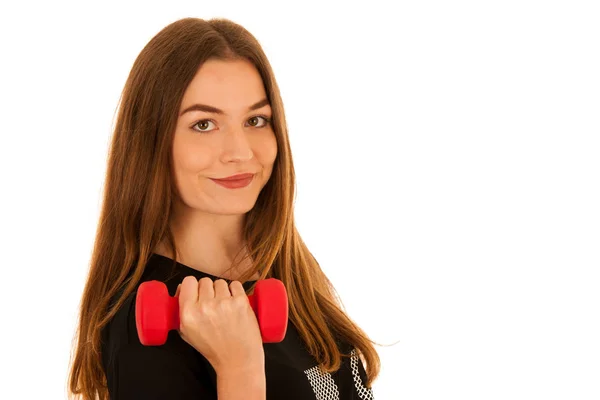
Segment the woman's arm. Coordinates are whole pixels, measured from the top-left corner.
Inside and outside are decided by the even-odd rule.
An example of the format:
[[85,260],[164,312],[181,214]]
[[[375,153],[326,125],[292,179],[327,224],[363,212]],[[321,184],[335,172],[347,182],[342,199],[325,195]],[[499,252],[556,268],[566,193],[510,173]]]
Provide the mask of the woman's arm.
[[226,370],[217,372],[217,386],[218,400],[266,400],[266,376],[264,368],[250,368],[234,370]]

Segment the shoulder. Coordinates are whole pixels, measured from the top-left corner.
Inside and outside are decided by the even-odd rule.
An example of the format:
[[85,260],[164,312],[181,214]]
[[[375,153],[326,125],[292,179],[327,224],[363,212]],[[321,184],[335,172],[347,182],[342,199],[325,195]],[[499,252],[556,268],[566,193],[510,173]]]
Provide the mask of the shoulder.
[[[142,277],[138,283],[135,289],[124,298],[121,305],[112,318],[104,328],[102,334],[103,344],[109,352],[113,352],[124,346],[132,346],[145,347],[140,343],[137,331],[135,314],[137,295],[140,286],[146,282],[154,280],[164,283],[170,296],[174,295],[178,282],[170,277],[170,270],[158,262],[154,257],[148,260]],[[123,288],[111,298],[109,303],[111,307],[120,300],[124,290]],[[174,331],[170,331],[167,343],[170,346],[175,338],[180,336]]]
[[[138,289],[142,282],[131,293],[126,296],[121,305],[114,315],[104,328],[102,332],[103,344],[109,352],[118,350],[122,347],[128,346],[132,348],[144,349],[159,348],[173,352],[183,354],[187,354],[195,350],[180,337],[177,331],[173,330],[169,331],[167,340],[163,346],[146,346],[142,345],[139,339],[136,323],[136,305]],[[173,282],[168,289],[170,296],[175,289]],[[111,300],[111,304],[117,303],[120,293]]]
[[153,396],[143,398],[191,398],[201,393],[209,393],[212,388],[216,388],[216,377],[209,362],[198,352],[181,338],[177,331],[170,331],[164,346],[143,346],[138,337],[135,319],[136,289],[126,297],[122,305],[103,330],[102,335],[102,361],[110,393],[119,393],[118,398],[136,398],[142,393]]

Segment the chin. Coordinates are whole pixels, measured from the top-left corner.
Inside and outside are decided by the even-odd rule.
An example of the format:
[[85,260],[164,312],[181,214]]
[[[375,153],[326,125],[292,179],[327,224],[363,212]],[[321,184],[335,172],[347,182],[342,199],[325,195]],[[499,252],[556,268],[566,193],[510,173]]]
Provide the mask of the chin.
[[228,216],[243,215],[248,213],[251,209],[250,210],[242,211],[234,211],[220,210],[216,212],[211,213],[213,214],[218,215]]
[[221,207],[212,211],[213,214],[224,215],[240,215],[245,214],[254,208],[255,202],[251,204],[243,207],[237,206],[225,207]]

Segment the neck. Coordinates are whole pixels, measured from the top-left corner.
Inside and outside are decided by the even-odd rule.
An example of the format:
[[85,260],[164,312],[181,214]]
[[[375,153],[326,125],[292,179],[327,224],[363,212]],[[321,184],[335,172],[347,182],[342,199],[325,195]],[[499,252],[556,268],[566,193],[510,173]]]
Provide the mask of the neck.
[[[246,243],[243,238],[243,226],[245,215],[220,215],[210,214],[188,209],[186,213],[174,213],[171,217],[170,225],[177,248],[176,261],[202,272],[228,279],[236,279],[251,266],[251,260],[245,260],[234,271],[232,267],[233,263],[240,260],[247,255]],[[171,257],[164,243],[160,243],[153,252],[164,256]],[[251,278],[256,279],[258,274]]]

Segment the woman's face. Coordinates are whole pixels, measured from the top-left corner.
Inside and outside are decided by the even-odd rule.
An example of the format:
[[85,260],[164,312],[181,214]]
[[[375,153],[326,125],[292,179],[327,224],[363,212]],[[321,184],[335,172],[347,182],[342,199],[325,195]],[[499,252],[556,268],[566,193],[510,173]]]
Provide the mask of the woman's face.
[[[272,113],[260,75],[253,65],[246,61],[225,61],[209,60],[201,66],[183,95],[173,145],[173,157],[175,182],[183,203],[189,207],[208,213],[226,215],[243,214],[252,209],[260,192],[270,177],[277,153],[276,137],[269,121]],[[247,186],[239,188],[227,188],[212,180],[246,173],[255,174]]]

